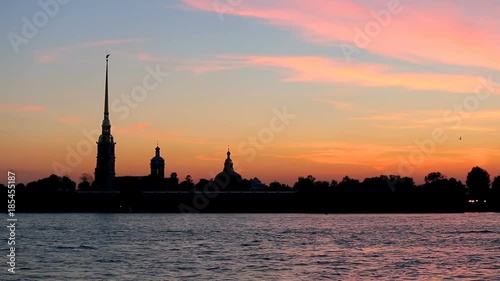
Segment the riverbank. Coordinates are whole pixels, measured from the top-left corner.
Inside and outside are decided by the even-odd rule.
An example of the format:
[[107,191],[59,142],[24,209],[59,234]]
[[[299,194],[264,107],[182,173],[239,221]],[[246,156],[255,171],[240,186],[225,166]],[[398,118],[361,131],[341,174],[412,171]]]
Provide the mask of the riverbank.
[[479,202],[470,203],[470,199],[459,193],[395,192],[391,193],[379,192],[257,192],[218,192],[168,191],[148,191],[131,190],[127,191],[75,191],[71,192],[41,191],[17,192],[16,197],[16,212],[122,212],[209,213],[445,213],[490,211],[498,211],[498,200],[490,199]]

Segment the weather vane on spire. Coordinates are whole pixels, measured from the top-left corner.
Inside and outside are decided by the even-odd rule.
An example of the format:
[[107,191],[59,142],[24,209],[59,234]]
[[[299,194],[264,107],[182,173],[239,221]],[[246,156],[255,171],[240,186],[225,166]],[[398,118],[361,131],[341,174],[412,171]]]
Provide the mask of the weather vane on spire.
[[106,58],[107,61],[110,55],[110,53],[107,53]]

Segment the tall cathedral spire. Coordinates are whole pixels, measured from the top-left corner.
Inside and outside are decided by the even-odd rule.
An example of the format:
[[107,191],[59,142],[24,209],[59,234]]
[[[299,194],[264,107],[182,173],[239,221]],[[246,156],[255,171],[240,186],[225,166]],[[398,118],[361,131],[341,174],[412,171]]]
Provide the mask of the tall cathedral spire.
[[111,126],[109,118],[108,101],[109,97],[108,96],[108,59],[110,55],[111,54],[107,54],[106,57],[106,63],[105,82],[105,91],[104,110],[104,118],[102,124],[102,134],[105,135],[110,135],[111,131],[110,132]]
[[109,52],[106,56],[106,68],[105,85],[105,95],[104,112],[104,118],[109,118],[108,103],[108,59],[110,55]]
[[95,184],[97,188],[105,188],[110,189],[115,175],[115,143],[112,135],[111,134],[111,126],[109,118],[108,99],[108,59],[111,54],[106,54],[106,61],[105,84],[104,118],[102,124],[102,132],[97,142],[97,162],[95,170]]

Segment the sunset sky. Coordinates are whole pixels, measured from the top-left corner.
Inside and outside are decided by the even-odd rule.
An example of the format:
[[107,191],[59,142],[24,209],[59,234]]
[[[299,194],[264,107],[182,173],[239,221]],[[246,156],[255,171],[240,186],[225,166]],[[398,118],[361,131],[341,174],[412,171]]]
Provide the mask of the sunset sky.
[[176,171],[181,179],[190,174],[194,179],[211,178],[222,170],[228,145],[237,170],[245,178],[257,177],[267,184],[274,180],[291,184],[300,176],[314,175],[318,180],[341,180],[344,175],[359,179],[384,174],[411,176],[420,184],[427,173],[435,171],[463,180],[473,166],[485,168],[492,176],[500,175],[500,9],[497,0],[469,1],[358,0],[354,1],[248,0],[116,1],[40,0],[49,5],[45,8],[36,1],[2,1],[0,5],[0,57],[2,64],[0,72],[1,169],[15,171],[20,182],[27,182],[53,174],[68,175],[78,183],[81,173],[93,174],[96,163],[96,142],[103,117],[105,54],[110,52],[110,118],[116,145],[116,176],[149,174],[149,164],[157,142],[166,161],[166,175]]

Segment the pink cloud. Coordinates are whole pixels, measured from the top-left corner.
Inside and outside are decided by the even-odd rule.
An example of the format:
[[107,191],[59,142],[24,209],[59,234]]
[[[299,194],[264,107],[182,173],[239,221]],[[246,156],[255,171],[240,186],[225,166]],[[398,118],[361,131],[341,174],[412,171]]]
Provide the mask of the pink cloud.
[[[460,93],[474,93],[476,88],[480,83],[478,77],[454,74],[427,73],[407,72],[400,72],[385,65],[372,63],[348,63],[340,59],[335,60],[327,58],[310,56],[308,57],[298,57],[282,56],[278,57],[266,56],[220,55],[218,64],[222,65],[221,69],[244,67],[252,67],[273,68],[285,70],[282,81],[287,82],[302,82],[348,84],[363,87],[395,87],[410,90],[435,91],[440,91]],[[211,66],[214,62],[210,62],[205,65],[201,62],[190,70],[195,73],[203,66]],[[217,71],[219,68],[212,68],[212,71]],[[210,68],[203,68],[206,70]]]
[[137,55],[137,59],[140,61],[151,61],[155,59],[153,58],[147,53],[140,53]]
[[222,159],[213,157],[209,157],[202,155],[196,155],[196,157],[198,160],[205,161],[222,161],[220,160]]
[[130,38],[126,39],[108,40],[96,41],[86,42],[76,46],[73,48],[82,48],[91,47],[102,46],[119,44],[130,43],[143,41],[143,39],[139,38]]
[[36,61],[40,63],[51,63],[55,61],[56,60],[54,55],[52,54],[48,54],[44,55],[40,55],[36,57]]
[[151,126],[151,123],[143,122],[145,123],[139,123],[135,125],[135,128],[139,130],[141,130],[147,128]]
[[9,104],[0,104],[0,111],[7,111],[18,112],[27,111],[40,112],[45,110],[46,109],[42,106],[36,105],[29,105]]
[[[489,132],[494,132],[499,131],[493,126],[485,126],[484,122],[496,123],[500,121],[500,113],[492,110],[483,110],[471,112],[467,112],[460,119],[458,124],[456,119],[453,120],[445,118],[445,113],[450,111],[450,109],[443,109],[441,110],[416,110],[401,112],[385,112],[366,116],[349,118],[352,120],[360,120],[373,122],[373,127],[385,129],[407,129],[433,127],[439,126],[439,127],[447,130],[466,131]],[[461,116],[457,111],[455,113],[448,116],[453,116],[457,118]]]
[[137,54],[136,59],[140,61],[161,63],[162,62],[168,63],[169,66],[181,71],[190,71],[196,74],[203,74],[211,72],[227,70],[240,68],[244,66],[235,61],[231,61],[227,60],[223,61],[211,59],[176,58],[174,57],[165,57],[155,56],[145,52]]
[[133,134],[139,131],[143,132],[142,131],[150,127],[151,125],[151,123],[145,122],[141,122],[143,123],[132,124],[134,125],[122,126],[114,131],[117,134]]
[[404,113],[385,113],[387,114],[375,115],[368,116],[362,117],[358,117],[352,118],[350,119],[355,120],[382,121],[396,121],[407,120],[409,115],[410,114]]
[[[311,43],[339,46],[344,43],[381,55],[414,62],[432,62],[466,66],[474,66],[499,69],[500,57],[497,47],[500,43],[500,33],[493,28],[500,24],[495,2],[486,1],[473,7],[481,10],[481,20],[473,19],[467,16],[470,3],[462,4],[453,1],[416,3],[409,1],[400,1],[399,12],[390,14],[390,21],[378,23],[374,14],[388,10],[388,1],[373,1],[368,4],[355,3],[345,0],[332,1],[328,0],[305,1],[295,0],[276,0],[271,4],[267,1],[246,1],[235,7],[230,7],[222,11],[215,9],[212,0],[184,0],[185,5],[193,9],[242,17],[257,18],[271,25],[293,30],[301,38]],[[370,24],[381,28],[372,33],[366,31]],[[363,43],[361,32],[367,34]]]
[[311,100],[318,102],[325,103],[332,105],[334,108],[342,110],[348,110],[353,108],[354,106],[353,104],[339,101],[324,99],[315,98]]
[[[386,112],[378,114],[363,117],[359,117],[351,118],[353,120],[386,120],[401,121],[420,120],[421,122],[432,123],[437,123],[436,120],[443,120],[444,113],[451,110],[452,106],[449,107],[451,108],[439,110],[417,110],[401,112]],[[500,121],[500,112],[493,110],[481,110],[479,111],[472,111],[463,113],[464,119],[482,121],[484,121],[484,119],[495,122]]]

